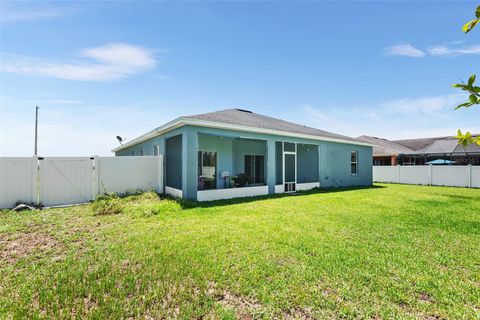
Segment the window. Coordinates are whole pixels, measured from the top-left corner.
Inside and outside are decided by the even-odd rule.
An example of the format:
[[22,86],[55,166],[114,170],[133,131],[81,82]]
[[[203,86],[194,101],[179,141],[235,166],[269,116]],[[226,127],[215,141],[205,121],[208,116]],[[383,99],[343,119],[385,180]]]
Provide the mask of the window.
[[135,151],[132,151],[132,156],[135,156]]
[[159,156],[159,145],[154,145],[154,154],[153,152],[154,156]]
[[264,184],[264,155],[245,155],[244,159],[245,169],[245,173],[249,178],[250,184]]
[[351,174],[353,175],[357,175],[358,156],[358,152],[356,151],[352,151],[351,154]]
[[415,165],[415,158],[413,157],[404,157],[403,160],[403,165]]
[[198,189],[201,190],[216,189],[216,174],[217,152],[212,152],[198,151]]
[[144,148],[141,148],[140,152],[140,156],[144,156]]

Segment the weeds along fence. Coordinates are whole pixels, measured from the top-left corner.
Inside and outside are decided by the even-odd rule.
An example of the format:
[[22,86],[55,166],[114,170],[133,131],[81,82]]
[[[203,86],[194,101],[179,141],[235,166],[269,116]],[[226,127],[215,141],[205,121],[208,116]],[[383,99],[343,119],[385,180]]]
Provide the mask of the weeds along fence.
[[427,185],[446,186],[465,187],[480,188],[480,166],[474,166],[470,165],[466,166],[443,166],[421,165],[419,166],[373,166],[373,181],[378,182],[393,183],[408,184]]
[[35,157],[0,157],[0,208],[12,208],[18,202],[47,206],[52,206],[85,203],[94,199],[96,195],[108,192],[123,193],[139,190],[153,190],[163,193],[163,155],[159,156],[119,157],[47,157],[43,158]]

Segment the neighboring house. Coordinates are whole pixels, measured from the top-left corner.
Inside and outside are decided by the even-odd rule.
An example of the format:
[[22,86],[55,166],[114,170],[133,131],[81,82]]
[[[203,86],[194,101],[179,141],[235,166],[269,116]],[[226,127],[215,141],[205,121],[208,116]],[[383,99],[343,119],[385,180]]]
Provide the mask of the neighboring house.
[[374,145],[373,150],[373,165],[388,166],[392,165],[393,166],[397,165],[397,159],[400,154],[409,153],[414,151],[396,142],[381,138],[363,135],[356,139],[370,143]]
[[158,155],[163,154],[165,158],[165,192],[175,196],[200,201],[288,192],[323,187],[367,186],[372,184],[372,144],[363,141],[239,109],[228,109],[220,111],[197,115],[180,117],[137,138],[113,150],[116,156]]
[[[458,140],[453,137],[439,137],[399,140],[388,140],[374,137],[362,136],[357,139],[375,144],[373,148],[373,153],[374,165],[408,165],[424,165],[428,164],[443,165],[480,165],[480,146],[476,144],[471,144],[465,147],[458,144]],[[384,155],[389,152],[392,159],[390,162],[384,160]],[[394,162],[393,157],[396,158]]]

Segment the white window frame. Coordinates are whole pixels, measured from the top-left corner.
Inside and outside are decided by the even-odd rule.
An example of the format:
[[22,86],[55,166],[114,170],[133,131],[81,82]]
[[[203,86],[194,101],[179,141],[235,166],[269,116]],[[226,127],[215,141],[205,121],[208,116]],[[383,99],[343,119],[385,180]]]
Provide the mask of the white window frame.
[[[353,177],[354,176],[358,175],[358,151],[353,150],[350,154],[350,173]],[[355,173],[352,173],[352,165],[355,164]],[[355,161],[352,161],[352,155],[355,154]]]
[[140,156],[144,156],[145,155],[144,148],[141,148],[140,152]]
[[155,145],[154,146],[154,156],[159,156],[160,154],[160,148],[158,144],[157,144]]

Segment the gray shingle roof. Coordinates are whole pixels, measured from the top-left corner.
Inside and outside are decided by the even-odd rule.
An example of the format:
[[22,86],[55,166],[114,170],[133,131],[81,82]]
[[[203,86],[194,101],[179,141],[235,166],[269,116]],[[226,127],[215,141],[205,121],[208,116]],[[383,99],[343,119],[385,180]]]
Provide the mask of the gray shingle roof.
[[357,138],[357,139],[374,144],[373,151],[373,155],[398,155],[404,153],[410,153],[414,151],[408,148],[393,141],[390,141],[386,139],[364,135]]
[[357,142],[364,142],[357,139],[329,132],[298,124],[259,114],[247,110],[239,109],[227,109],[219,111],[182,117],[188,119],[197,119],[216,122],[259,128],[289,132],[310,135],[346,140],[349,140]]
[[465,147],[463,145],[459,145],[457,139],[451,136],[400,140],[390,140],[374,137],[364,135],[356,139],[374,144],[373,151],[373,155],[397,155],[401,154],[408,155],[443,154],[480,154],[480,146],[476,144],[471,144]]
[[[438,154],[461,153],[480,153],[480,146],[476,144],[471,144],[466,147],[459,145],[457,139],[452,136],[446,136],[442,137],[423,138],[415,139],[397,140],[393,142],[395,142],[411,149],[415,152],[405,153],[406,154]],[[477,134],[472,136],[478,136]]]

